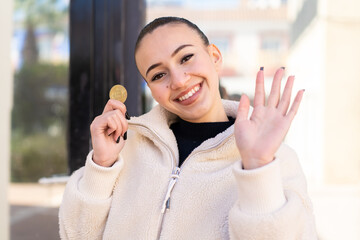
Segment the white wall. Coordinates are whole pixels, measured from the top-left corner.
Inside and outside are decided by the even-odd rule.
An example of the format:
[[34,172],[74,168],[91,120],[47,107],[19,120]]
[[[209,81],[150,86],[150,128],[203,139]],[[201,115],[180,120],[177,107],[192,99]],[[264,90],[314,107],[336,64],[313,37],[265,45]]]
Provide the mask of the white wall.
[[295,75],[295,81],[294,90],[305,89],[304,97],[297,115],[294,120],[287,137],[286,142],[296,150],[308,180],[313,184],[319,185],[323,183],[324,159],[324,108],[325,96],[324,88],[326,79],[325,78],[326,67],[325,60],[326,46],[324,45],[326,36],[325,23],[317,18],[305,31],[295,43],[292,47],[288,58],[287,71],[288,75]]
[[0,152],[0,194],[0,239],[9,239],[9,218],[8,195],[10,147],[10,121],[12,102],[12,93],[13,89],[12,84],[12,68],[10,58],[10,51],[12,31],[12,24],[13,0],[6,0],[8,1],[3,1],[0,10],[0,27],[1,31],[0,46],[0,74],[1,78],[0,111]]
[[319,0],[318,13],[316,17],[291,48],[288,65],[288,71],[296,75],[296,88],[306,88],[301,108],[289,133],[287,140],[291,146],[295,147],[308,180],[309,193],[313,203],[317,228],[320,239],[327,240],[335,240],[339,239],[360,240],[360,106],[360,14],[360,0]]
[[[360,17],[357,19],[350,15],[346,17],[343,13],[336,13],[328,10],[330,5],[334,8],[334,2],[338,2],[337,9],[341,9],[341,0],[322,0],[320,5],[319,14],[306,29],[292,47],[288,59],[289,72],[296,75],[296,86],[306,89],[303,102],[297,118],[289,134],[288,140],[293,142],[292,146],[300,146],[297,152],[301,154],[301,159],[304,159],[304,167],[308,169],[307,173],[318,183],[320,179],[324,184],[360,184],[360,112],[359,108],[360,96]],[[358,4],[360,12],[360,1],[353,0],[355,9]]]
[[360,183],[360,109],[359,105],[360,101],[360,44],[360,1],[356,0],[328,0],[328,10],[322,18],[327,22],[326,41],[326,66],[326,81],[325,90],[326,94],[325,115],[325,141],[326,151],[324,157],[330,162],[326,167],[326,173],[325,178],[326,182],[338,184],[351,184]]

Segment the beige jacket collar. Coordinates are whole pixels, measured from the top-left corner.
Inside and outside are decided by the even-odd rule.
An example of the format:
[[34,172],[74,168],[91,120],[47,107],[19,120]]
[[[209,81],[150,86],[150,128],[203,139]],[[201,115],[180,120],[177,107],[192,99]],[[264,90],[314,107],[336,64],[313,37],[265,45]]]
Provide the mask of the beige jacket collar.
[[[172,149],[174,153],[176,158],[178,158],[177,153],[178,155],[177,144],[176,139],[171,129],[170,130],[170,125],[177,119],[176,115],[168,111],[160,105],[156,105],[152,110],[145,114],[138,117],[132,117],[129,123],[129,129],[136,130],[145,136],[151,139],[157,138],[162,142]],[[226,138],[233,134],[234,130],[234,126],[232,126],[222,133],[217,135],[215,138],[209,139],[202,143],[199,147],[204,149],[209,148],[221,142]],[[222,100],[225,111],[227,115],[231,117],[236,118],[237,111],[239,103],[236,101]]]

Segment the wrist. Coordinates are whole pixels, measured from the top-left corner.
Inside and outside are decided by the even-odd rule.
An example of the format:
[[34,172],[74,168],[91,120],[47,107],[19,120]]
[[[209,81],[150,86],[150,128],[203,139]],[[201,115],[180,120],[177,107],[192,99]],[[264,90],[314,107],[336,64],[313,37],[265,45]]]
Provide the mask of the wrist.
[[92,161],[96,164],[102,167],[109,167],[113,166],[117,159],[113,160],[114,161],[104,160],[98,160],[102,158],[100,158],[95,155],[95,152],[92,157]]
[[263,159],[257,158],[242,158],[242,168],[246,170],[249,170],[259,168],[264,166],[268,164],[274,160],[276,158],[274,157],[270,158]]

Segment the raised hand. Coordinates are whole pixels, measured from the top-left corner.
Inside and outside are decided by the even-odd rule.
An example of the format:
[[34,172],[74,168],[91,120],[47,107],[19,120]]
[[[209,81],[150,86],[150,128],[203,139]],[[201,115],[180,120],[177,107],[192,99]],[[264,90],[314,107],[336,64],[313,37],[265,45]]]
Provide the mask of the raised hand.
[[96,117],[93,121],[90,127],[92,141],[93,151],[93,161],[101,166],[108,167],[114,164],[118,157],[118,155],[124,146],[126,138],[125,135],[128,128],[128,124],[125,116],[126,112],[126,108],[124,104],[117,100],[110,99],[107,103],[104,109],[102,114]]
[[249,119],[248,116],[250,105],[250,100],[246,95],[242,95],[239,105],[238,111],[235,123],[235,133],[236,143],[242,158],[242,162],[244,169],[254,169],[265,165],[271,162],[274,158],[276,152],[280,146],[297,112],[304,92],[304,90],[299,90],[290,108],[291,94],[294,80],[294,76],[288,77],[282,96],[280,98],[281,82],[284,72],[284,68],[281,68],[275,73],[270,94],[266,104],[265,101],[264,78],[263,70],[260,70],[257,75],[254,102],[254,109]]

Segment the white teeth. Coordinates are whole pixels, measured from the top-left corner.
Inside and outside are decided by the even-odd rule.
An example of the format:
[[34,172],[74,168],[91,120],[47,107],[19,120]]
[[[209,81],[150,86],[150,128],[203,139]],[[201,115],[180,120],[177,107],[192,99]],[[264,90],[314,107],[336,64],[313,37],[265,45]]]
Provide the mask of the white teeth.
[[200,88],[201,87],[197,86],[195,87],[186,94],[178,99],[181,101],[183,101],[187,99],[197,92]]

